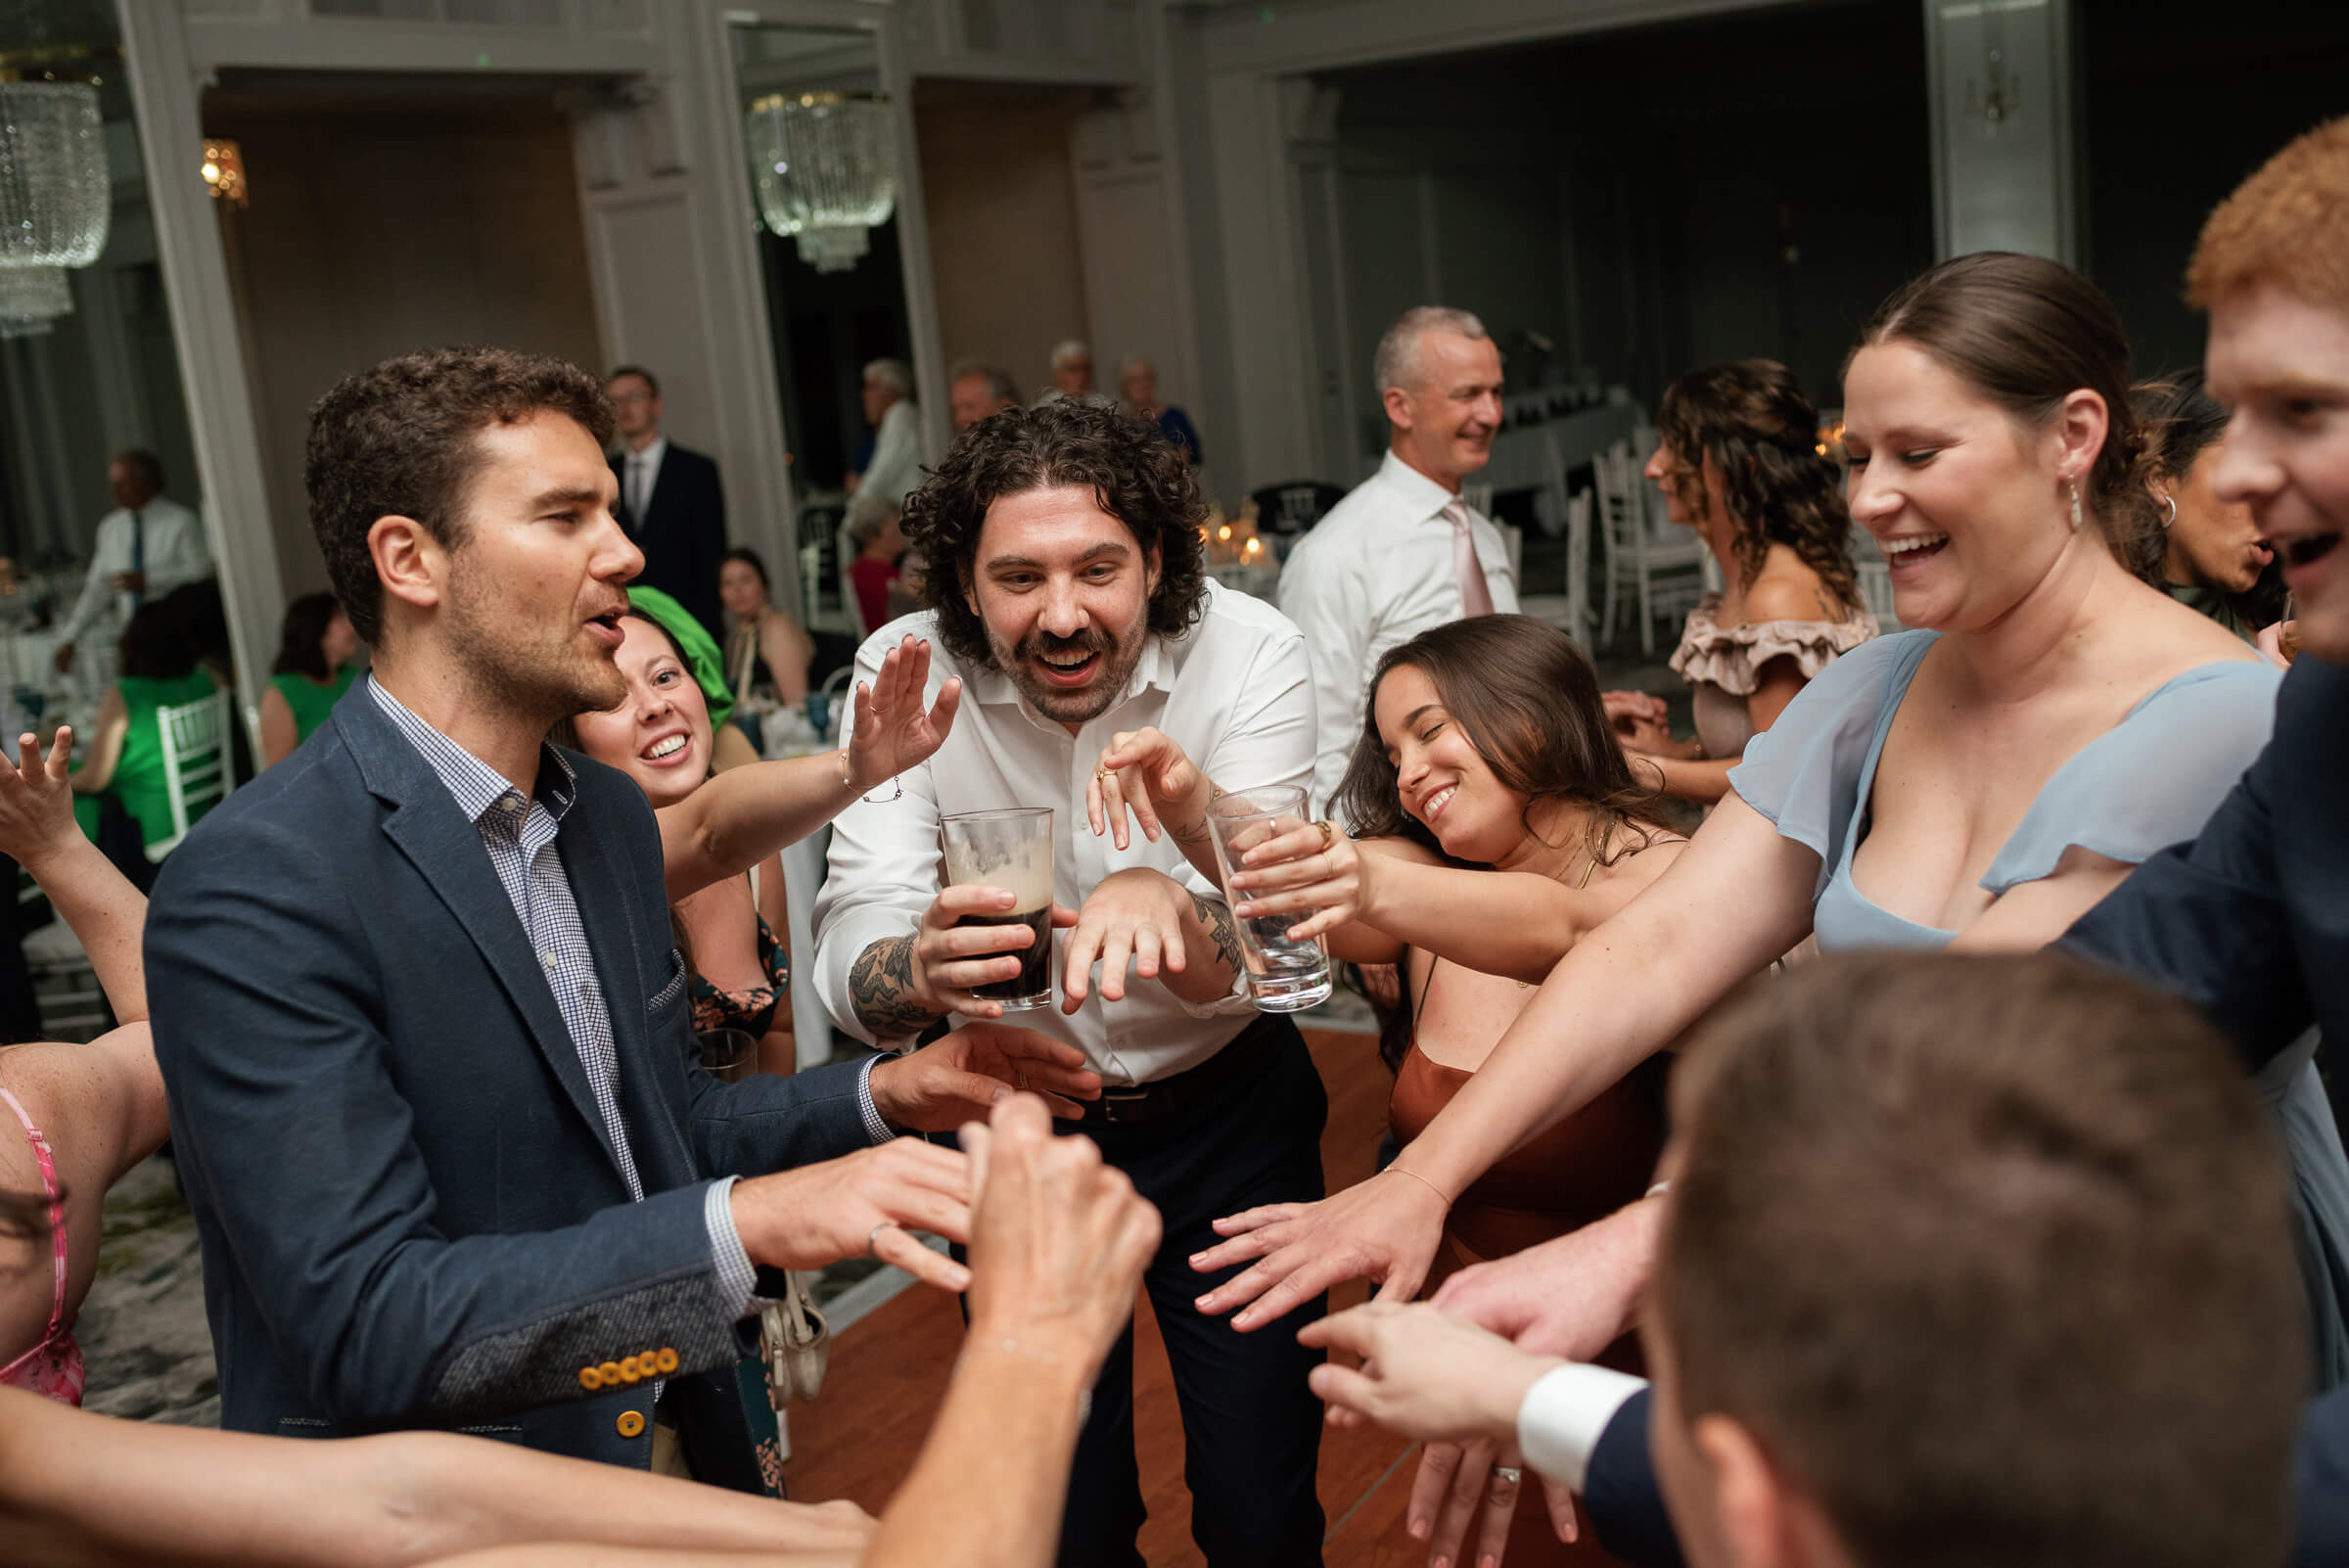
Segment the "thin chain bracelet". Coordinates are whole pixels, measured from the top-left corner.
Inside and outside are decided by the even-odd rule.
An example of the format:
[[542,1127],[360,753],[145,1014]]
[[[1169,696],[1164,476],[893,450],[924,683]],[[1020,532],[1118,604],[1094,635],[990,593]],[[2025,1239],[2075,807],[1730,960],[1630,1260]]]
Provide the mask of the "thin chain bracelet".
[[[893,795],[877,801],[870,792],[859,795],[861,801],[871,804],[888,804],[902,797],[901,776],[893,774],[891,781],[893,785]],[[841,781],[844,787],[854,789],[852,761],[849,749],[844,747],[840,750],[841,767]]]

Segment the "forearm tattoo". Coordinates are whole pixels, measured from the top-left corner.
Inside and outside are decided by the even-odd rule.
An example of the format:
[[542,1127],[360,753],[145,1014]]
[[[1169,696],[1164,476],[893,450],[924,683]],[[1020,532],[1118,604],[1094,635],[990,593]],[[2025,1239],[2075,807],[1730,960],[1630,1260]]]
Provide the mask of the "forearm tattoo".
[[[1209,830],[1204,813],[1198,822],[1188,827],[1171,825],[1169,830],[1178,845],[1187,852],[1202,850],[1209,843]],[[1211,792],[1206,806],[1210,808],[1228,793],[1211,784]]]
[[1191,898],[1197,919],[1206,926],[1226,966],[1234,976],[1242,975],[1244,968],[1232,914],[1225,903],[1192,893]]
[[860,1023],[878,1038],[914,1035],[941,1017],[914,999],[913,957],[916,937],[911,935],[874,942],[852,962],[851,980],[852,1004]]

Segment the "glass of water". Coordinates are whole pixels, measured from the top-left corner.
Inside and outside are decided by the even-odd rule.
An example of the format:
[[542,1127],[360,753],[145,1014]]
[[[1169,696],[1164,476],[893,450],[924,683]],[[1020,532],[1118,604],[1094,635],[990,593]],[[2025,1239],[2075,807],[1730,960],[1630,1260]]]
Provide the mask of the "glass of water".
[[[1286,932],[1310,917],[1312,910],[1235,920],[1251,997],[1261,1012],[1290,1012],[1315,1006],[1332,993],[1332,973],[1328,956],[1318,940],[1291,941]],[[1226,886],[1248,852],[1281,834],[1309,824],[1303,787],[1270,787],[1223,796],[1208,807],[1207,818],[1217,855]]]

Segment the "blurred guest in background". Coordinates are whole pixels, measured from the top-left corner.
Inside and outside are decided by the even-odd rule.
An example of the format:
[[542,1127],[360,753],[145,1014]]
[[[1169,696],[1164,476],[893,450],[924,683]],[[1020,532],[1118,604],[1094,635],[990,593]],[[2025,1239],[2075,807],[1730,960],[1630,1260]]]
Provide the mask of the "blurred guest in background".
[[1038,403],[1064,397],[1085,400],[1097,397],[1091,350],[1083,340],[1070,339],[1055,345],[1050,356],[1051,384],[1041,392],[1036,399]]
[[864,417],[875,433],[875,444],[868,463],[860,473],[851,472],[845,487],[853,496],[871,495],[898,506],[906,492],[920,483],[923,454],[918,410],[913,400],[912,370],[901,360],[882,357],[864,366],[861,394]]
[[1119,386],[1128,411],[1156,424],[1162,433],[1195,465],[1201,461],[1201,444],[1195,428],[1182,408],[1159,404],[1155,367],[1149,360],[1134,355],[1123,361],[1119,369]]
[[644,367],[628,365],[614,371],[607,386],[622,449],[611,457],[611,468],[620,481],[618,520],[646,562],[636,580],[666,591],[690,610],[714,637],[723,633],[718,598],[719,564],[726,546],[725,507],[718,468],[711,457],[670,442],[662,431],[663,403],[658,379]]
[[1018,406],[1020,401],[1016,384],[1008,374],[998,369],[966,359],[957,363],[949,372],[949,400],[954,429],[958,436],[981,420],[1004,409]]
[[[100,831],[100,796],[112,795],[136,824],[143,845],[151,847],[174,835],[161,712],[209,698],[221,689],[213,674],[204,668],[171,604],[158,602],[140,608],[121,636],[118,676],[101,701],[84,763],[70,775],[72,792],[85,798],[75,809],[85,831],[95,839]],[[208,801],[190,810],[191,824],[218,802]]]
[[1497,346],[1474,314],[1437,305],[1406,310],[1380,339],[1372,367],[1391,428],[1389,450],[1376,474],[1354,489],[1299,541],[1280,574],[1278,606],[1304,633],[1312,666],[1317,720],[1312,801],[1328,809],[1355,750],[1370,675],[1388,651],[1431,626],[1467,616],[1518,610],[1517,588],[1502,535],[1460,495],[1462,481],[1485,467],[1501,419],[1502,363]]
[[771,583],[760,556],[745,546],[727,552],[719,577],[719,592],[730,623],[725,663],[729,694],[737,704],[760,693],[785,706],[798,707],[806,697],[813,641],[794,618],[770,604]]
[[906,548],[898,505],[876,494],[860,494],[850,508],[849,538],[857,553],[849,570],[864,632],[870,635],[893,618],[889,609],[890,591],[898,576],[898,565]]
[[107,482],[116,508],[100,521],[83,588],[59,628],[61,640],[53,658],[60,673],[71,669],[77,642],[112,610],[124,622],[145,604],[184,584],[213,576],[201,521],[193,511],[161,494],[165,480],[161,460],[152,451],[134,448],[116,453],[110,462]]
[[1818,412],[1784,365],[1759,358],[1714,366],[1685,374],[1666,390],[1657,414],[1662,438],[1644,472],[1663,491],[1669,521],[1697,530],[1719,566],[1726,585],[1692,609],[1670,666],[1694,689],[1696,736],[1677,741],[1668,733],[1663,700],[1640,692],[1609,692],[1605,699],[1625,745],[1659,769],[1664,791],[1709,807],[1727,791],[1727,777],[1754,734],[1767,729],[1806,684],[1838,656],[1876,634],[1876,622],[1861,603],[1849,543],[1851,526],[1837,466],[1819,450]]
[[259,716],[262,767],[281,761],[318,727],[359,673],[359,642],[333,593],[322,591],[300,596],[288,607],[281,628],[281,644],[269,684],[262,696]]
[[2247,641],[2255,641],[2259,631],[2281,619],[2283,592],[2272,554],[2245,501],[2220,501],[2210,485],[2230,414],[2206,393],[2200,370],[2187,370],[2133,388],[2132,402],[2148,429],[2152,472],[2148,486],[2158,529],[2144,554],[2145,578],[2183,604],[2214,620]]

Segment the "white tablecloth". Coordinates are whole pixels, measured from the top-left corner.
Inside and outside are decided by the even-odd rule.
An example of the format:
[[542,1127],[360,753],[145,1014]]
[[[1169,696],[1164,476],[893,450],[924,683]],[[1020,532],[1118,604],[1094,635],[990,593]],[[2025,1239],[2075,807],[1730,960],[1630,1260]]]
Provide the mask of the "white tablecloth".
[[[1564,474],[1589,463],[1617,439],[1630,438],[1646,417],[1635,404],[1603,404],[1531,426],[1508,429],[1495,436],[1488,464],[1472,481],[1490,484],[1496,493],[1531,488],[1538,490],[1536,513],[1545,531],[1555,535],[1562,528],[1565,515]],[[1548,447],[1554,441],[1558,453],[1553,463]]]

